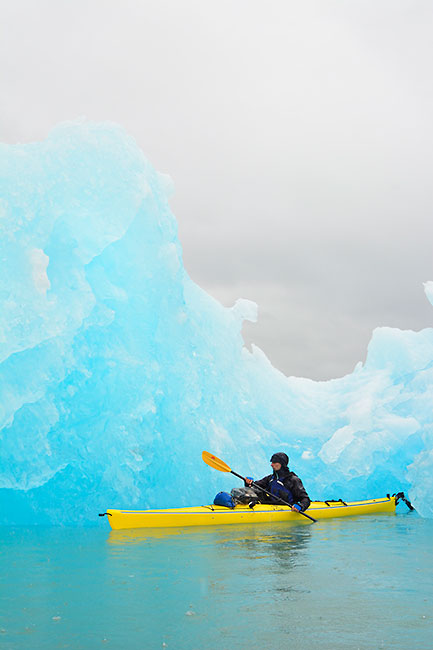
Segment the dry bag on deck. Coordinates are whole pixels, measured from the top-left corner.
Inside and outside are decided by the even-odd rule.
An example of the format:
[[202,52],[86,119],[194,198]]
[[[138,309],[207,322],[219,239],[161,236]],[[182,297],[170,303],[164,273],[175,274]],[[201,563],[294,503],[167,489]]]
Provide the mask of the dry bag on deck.
[[225,492],[220,492],[215,496],[214,501],[214,505],[224,506],[225,507],[233,509],[235,506],[235,504],[232,499],[231,495]]

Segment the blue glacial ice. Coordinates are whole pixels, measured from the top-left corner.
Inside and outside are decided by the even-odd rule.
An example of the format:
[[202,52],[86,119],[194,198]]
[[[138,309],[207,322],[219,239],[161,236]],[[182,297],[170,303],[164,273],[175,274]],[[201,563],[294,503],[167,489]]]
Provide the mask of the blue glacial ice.
[[[231,308],[225,308],[192,281],[184,270],[176,222],[169,208],[170,178],[156,172],[130,137],[116,125],[79,122],[58,126],[44,142],[0,147],[0,245],[0,475],[1,523],[90,523],[108,507],[136,508],[177,506],[209,502],[217,491],[235,486],[237,479],[211,469],[201,461],[201,450],[213,451],[239,472],[262,477],[268,470],[270,453],[280,450],[288,452],[292,468],[301,476],[312,498],[364,498],[404,489],[422,515],[433,516],[433,330],[403,331],[384,327],[374,330],[365,364],[359,363],[351,375],[325,382],[285,376],[273,367],[259,348],[246,349],[242,337],[243,320],[256,320],[256,304],[241,299]],[[433,304],[433,282],[425,283],[426,296]]]

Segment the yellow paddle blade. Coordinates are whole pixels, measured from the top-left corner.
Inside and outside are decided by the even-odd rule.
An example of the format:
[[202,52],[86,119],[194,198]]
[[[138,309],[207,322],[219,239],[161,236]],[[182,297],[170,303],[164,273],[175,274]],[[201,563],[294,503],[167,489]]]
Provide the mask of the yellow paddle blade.
[[231,472],[231,468],[223,461],[214,455],[206,451],[202,451],[202,458],[204,462],[213,468],[223,472]]

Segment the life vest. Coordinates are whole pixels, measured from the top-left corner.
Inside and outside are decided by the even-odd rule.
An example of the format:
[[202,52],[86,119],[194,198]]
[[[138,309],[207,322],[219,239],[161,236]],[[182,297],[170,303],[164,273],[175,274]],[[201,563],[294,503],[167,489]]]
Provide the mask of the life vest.
[[291,491],[284,484],[278,477],[278,473],[274,473],[274,474],[269,484],[269,491],[273,496],[274,502],[278,503],[278,498],[282,499],[290,504],[294,504],[295,500]]

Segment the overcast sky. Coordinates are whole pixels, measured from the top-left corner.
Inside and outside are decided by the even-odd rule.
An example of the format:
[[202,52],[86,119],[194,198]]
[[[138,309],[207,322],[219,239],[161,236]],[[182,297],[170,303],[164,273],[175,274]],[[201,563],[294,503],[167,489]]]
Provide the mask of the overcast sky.
[[259,323],[244,327],[246,340],[258,344],[285,374],[327,379],[350,372],[359,360],[364,360],[372,329],[381,325],[417,329],[433,325],[433,310],[424,296],[422,282],[433,278],[432,258],[433,228],[433,126],[433,3],[429,0],[180,0],[162,1],[2,0],[0,31],[1,96],[0,140],[11,143],[42,139],[57,122],[82,116],[121,123],[137,140],[152,164],[173,178],[175,190],[171,203],[178,220],[185,265],[194,280],[228,307],[240,296],[259,303]]

